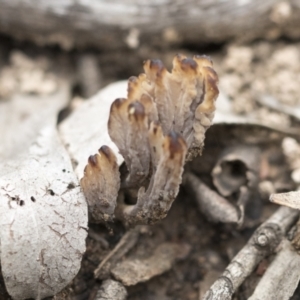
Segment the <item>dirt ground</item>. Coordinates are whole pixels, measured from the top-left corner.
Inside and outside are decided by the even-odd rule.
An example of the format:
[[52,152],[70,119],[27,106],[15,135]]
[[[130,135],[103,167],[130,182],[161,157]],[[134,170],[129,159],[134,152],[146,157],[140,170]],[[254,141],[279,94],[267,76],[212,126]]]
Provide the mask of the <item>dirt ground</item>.
[[[177,299],[194,300],[199,299],[222,273],[233,257],[246,243],[255,229],[273,213],[278,206],[267,201],[270,193],[296,190],[300,185],[291,179],[291,169],[282,149],[282,139],[288,135],[285,130],[298,131],[300,126],[300,119],[286,113],[279,109],[272,108],[264,102],[264,96],[275,98],[279,106],[300,108],[300,58],[299,43],[291,43],[287,41],[268,42],[258,41],[245,45],[214,45],[201,49],[186,48],[178,49],[158,49],[144,48],[133,51],[102,53],[94,49],[66,52],[56,47],[50,48],[39,48],[29,43],[16,42],[4,36],[0,36],[0,101],[9,101],[10,95],[18,89],[22,92],[32,92],[33,87],[23,80],[21,62],[26,57],[38,62],[48,80],[39,86],[39,93],[53,89],[52,73],[63,67],[64,71],[72,80],[72,95],[69,106],[58,117],[58,123],[69,114],[77,103],[83,101],[105,85],[141,73],[143,60],[150,58],[160,58],[170,70],[173,55],[177,53],[188,55],[201,54],[210,55],[220,79],[219,88],[231,103],[235,114],[241,116],[253,116],[262,127],[255,125],[216,125],[208,130],[203,155],[186,165],[186,172],[193,172],[215,191],[211,173],[223,150],[228,146],[235,147],[243,144],[259,148],[261,155],[258,174],[259,182],[251,198],[251,204],[246,207],[244,225],[240,227],[232,224],[213,223],[199,209],[194,195],[183,185],[167,217],[161,223],[151,226],[139,226],[126,242],[133,245],[117,256],[114,265],[138,260],[137,266],[144,262],[148,268],[148,278],[133,280],[126,277],[138,277],[138,271],[125,276],[121,268],[114,268],[113,276],[110,272],[104,272],[99,280],[94,278],[94,271],[105,257],[112,251],[128,231],[119,222],[112,224],[110,228],[100,225],[90,224],[87,242],[87,249],[84,255],[80,272],[69,286],[52,299],[59,300],[66,299],[83,300],[97,299],[96,295],[103,280],[110,277],[133,282],[126,287],[129,300],[173,300]],[[249,297],[274,256],[272,255],[262,261],[256,269],[235,294],[234,299],[243,300]],[[5,290],[3,280],[0,280],[0,299],[10,299]],[[234,194],[227,198],[235,205],[238,197]],[[300,291],[296,290],[295,294],[291,299],[300,299]],[[241,170],[231,170],[239,175]]]

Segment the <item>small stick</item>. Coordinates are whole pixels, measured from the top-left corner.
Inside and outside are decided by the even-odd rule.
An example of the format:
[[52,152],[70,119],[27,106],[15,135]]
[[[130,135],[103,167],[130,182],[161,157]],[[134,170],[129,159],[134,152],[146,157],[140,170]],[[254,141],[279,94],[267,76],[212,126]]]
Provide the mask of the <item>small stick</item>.
[[276,248],[282,239],[283,235],[286,233],[296,220],[299,214],[298,211],[285,207],[280,207],[275,213],[256,230],[248,242],[233,259],[221,276],[211,287],[206,293],[203,300],[231,300],[233,294],[237,289],[252,272],[259,262],[266,256],[272,253]]
[[261,97],[256,99],[259,103],[267,107],[275,110],[282,113],[282,112],[290,116],[292,116],[295,118],[300,119],[300,105],[293,106],[287,105],[285,105],[278,101],[279,100],[270,95],[265,95]]
[[138,226],[134,228],[125,233],[124,235],[115,247],[102,261],[99,265],[94,272],[95,279],[96,278],[98,278],[102,279],[108,276],[107,272],[108,273],[109,273],[111,268],[113,268],[116,261],[126,254],[129,250],[133,248],[137,241],[140,233],[140,230],[141,226]]

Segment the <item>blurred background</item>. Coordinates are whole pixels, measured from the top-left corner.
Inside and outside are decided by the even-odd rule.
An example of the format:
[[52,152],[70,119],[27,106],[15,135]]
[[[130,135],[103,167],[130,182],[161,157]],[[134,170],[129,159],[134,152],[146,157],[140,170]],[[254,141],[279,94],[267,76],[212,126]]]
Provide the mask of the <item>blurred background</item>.
[[[266,112],[266,107],[261,107],[262,95],[271,95],[285,105],[295,105],[298,100],[300,57],[299,51],[300,25],[300,1],[256,0],[235,0],[219,1],[215,0],[171,1],[160,0],[154,1],[133,0],[119,1],[97,0],[28,1],[20,0],[0,0],[0,100],[6,100],[17,91],[24,93],[51,93],[56,89],[55,74],[64,73],[69,82],[71,90],[71,98],[82,99],[90,97],[107,84],[142,72],[142,62],[149,58],[160,58],[170,70],[174,54],[179,53],[188,55],[203,54],[212,56],[216,69],[220,76],[220,89],[233,103],[234,110],[238,113],[249,113],[258,109],[258,117]],[[288,125],[289,120],[283,116],[270,114],[272,123],[278,119]]]

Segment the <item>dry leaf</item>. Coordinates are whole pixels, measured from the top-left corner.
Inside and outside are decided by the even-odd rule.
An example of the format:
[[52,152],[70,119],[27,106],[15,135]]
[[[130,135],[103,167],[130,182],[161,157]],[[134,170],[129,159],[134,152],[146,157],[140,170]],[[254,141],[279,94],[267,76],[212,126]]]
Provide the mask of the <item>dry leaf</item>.
[[190,246],[186,244],[167,243],[163,243],[156,248],[154,252],[150,257],[142,259],[127,259],[117,265],[112,271],[113,276],[120,281],[126,286],[136,285],[138,283],[147,281],[153,277],[161,274],[171,269],[175,261],[184,258],[189,254],[190,250]]
[[297,209],[300,209],[300,191],[292,191],[290,192],[284,193],[272,194],[270,197],[270,201],[274,203]]
[[103,89],[97,94],[89,100],[80,105],[69,117],[60,124],[59,129],[60,136],[74,163],[75,167],[75,171],[79,179],[83,177],[83,172],[89,156],[93,153],[97,152],[101,145],[107,145],[113,150],[117,157],[118,165],[121,165],[123,158],[118,152],[117,148],[108,135],[107,124],[109,116],[110,107],[112,103],[117,97],[121,97],[126,95],[127,85],[127,81],[121,81],[109,85]]
[[30,153],[27,159],[12,161],[1,168],[0,187],[1,245],[1,262],[3,275],[8,292],[14,299],[23,299],[30,298],[41,299],[47,296],[51,296],[58,292],[70,282],[79,270],[82,256],[85,250],[85,240],[87,227],[86,204],[75,175],[72,170],[71,162],[54,129],[47,127],[41,132],[36,142],[30,149]]
[[[0,126],[6,133],[2,135],[0,165],[0,227],[1,249],[1,265],[4,281],[9,294],[15,299],[24,299],[28,298],[41,299],[55,294],[65,287],[75,276],[79,270],[82,256],[85,250],[85,240],[87,233],[87,207],[77,179],[72,169],[71,161],[68,154],[62,145],[56,130],[56,121],[58,113],[66,104],[68,100],[68,85],[61,83],[61,89],[57,93],[50,96],[40,97],[29,96],[23,99],[19,96],[4,104],[11,117],[5,126]],[[5,122],[4,117],[1,122]]]

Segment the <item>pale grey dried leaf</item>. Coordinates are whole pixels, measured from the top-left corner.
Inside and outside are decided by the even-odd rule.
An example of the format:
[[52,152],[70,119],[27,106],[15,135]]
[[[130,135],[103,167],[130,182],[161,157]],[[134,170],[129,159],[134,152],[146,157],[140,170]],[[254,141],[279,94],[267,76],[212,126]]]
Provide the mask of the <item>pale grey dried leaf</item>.
[[112,141],[108,134],[107,125],[111,105],[114,100],[118,97],[126,96],[127,91],[127,81],[120,81],[106,87],[93,97],[82,104],[65,120],[59,125],[59,132],[63,142],[72,158],[76,173],[80,180],[83,176],[84,170],[89,156],[97,152],[100,146],[105,145],[109,146],[113,150],[117,157],[118,164],[120,165],[123,161],[123,157],[120,155],[116,146]]
[[58,113],[68,102],[68,84],[61,80],[59,91],[51,96],[34,96],[22,97],[17,95],[10,101],[4,104],[11,117],[5,127],[5,135],[0,135],[4,142],[0,143],[5,154],[0,158],[0,222],[1,262],[2,272],[6,287],[10,295],[15,299],[33,298],[38,299],[53,295],[61,290],[72,280],[79,270],[82,256],[85,250],[85,242],[87,226],[87,206],[76,176],[73,171],[70,159],[58,136],[56,129],[56,122]]
[[282,193],[272,194],[270,197],[270,201],[274,203],[282,205],[296,209],[300,209],[300,191],[293,191],[291,192],[286,193]]
[[36,97],[30,95],[16,94],[8,101],[0,102],[0,162],[9,159],[14,159],[16,155],[20,155],[23,153],[28,152],[29,147],[34,141],[41,127],[48,122],[52,122],[55,124],[58,112],[66,106],[69,96],[69,86],[65,83],[60,85],[60,89],[54,94]]
[[85,250],[85,242],[87,226],[87,217],[86,204],[77,179],[73,172],[71,163],[67,153],[61,144],[54,128],[46,127],[40,133],[35,144],[31,146],[28,157],[21,156],[19,160],[9,161],[5,166],[1,165],[0,189],[1,251],[1,265],[6,287],[10,295],[15,299],[24,299],[28,298],[41,299],[55,294],[65,287],[75,276],[79,270],[82,256]]

